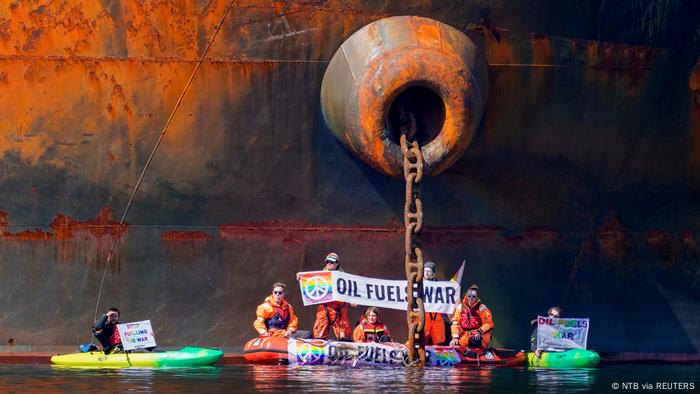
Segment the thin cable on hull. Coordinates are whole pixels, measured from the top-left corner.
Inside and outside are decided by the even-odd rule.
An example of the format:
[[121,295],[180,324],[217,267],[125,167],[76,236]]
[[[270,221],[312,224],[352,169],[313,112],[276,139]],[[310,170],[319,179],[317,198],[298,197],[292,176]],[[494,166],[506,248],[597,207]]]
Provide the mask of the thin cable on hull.
[[233,4],[234,0],[231,0],[228,5],[210,40],[196,65],[180,95],[170,115],[162,129],[158,139],[131,193],[130,197],[117,226],[116,234],[113,238],[101,280],[95,308],[94,320],[97,319],[101,297],[103,287],[109,265],[113,257],[117,240],[121,234],[122,228],[136,193],[154,157],[156,152],[162,141],[168,128],[172,122],[173,118],[179,107],[197,72],[203,62],[221,27]]

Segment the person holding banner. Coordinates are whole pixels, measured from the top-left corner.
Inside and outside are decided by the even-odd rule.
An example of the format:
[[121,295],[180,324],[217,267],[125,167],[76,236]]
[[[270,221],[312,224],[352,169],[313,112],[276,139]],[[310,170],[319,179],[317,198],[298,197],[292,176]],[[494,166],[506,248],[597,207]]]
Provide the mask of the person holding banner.
[[449,346],[455,346],[459,345],[476,349],[486,349],[490,343],[492,332],[495,327],[491,313],[488,307],[482,303],[478,296],[478,286],[474,284],[468,290],[461,303],[457,305],[451,320],[452,322],[451,330],[453,338]]
[[292,307],[284,298],[286,287],[285,283],[275,282],[272,287],[272,294],[266,298],[264,302],[256,308],[256,319],[252,324],[261,337],[272,336],[290,338],[298,328],[298,319],[294,312]]
[[383,323],[379,321],[378,307],[368,307],[363,316],[355,328],[353,335],[354,342],[375,342],[379,343],[392,342],[388,328]]
[[[348,318],[348,308],[345,302],[337,301],[333,301],[323,304],[319,304],[317,309],[316,318],[313,328],[313,337],[328,340],[330,327],[332,327],[335,335],[337,339],[342,340],[349,339],[350,333],[350,326]],[[326,257],[324,271],[342,270],[340,267],[339,256],[335,253],[329,253]]]
[[117,326],[119,323],[119,319],[120,313],[118,308],[112,307],[96,321],[93,327],[93,333],[102,346],[104,354],[109,354],[117,348],[121,350],[123,349],[121,338]]
[[[440,313],[426,312],[425,317],[424,334],[425,332],[425,345],[441,345],[445,340],[445,315]],[[435,281],[437,280],[435,276],[436,264],[433,262],[429,261],[424,263],[424,280]]]
[[[537,338],[538,318],[531,320],[530,324],[534,327],[533,333],[531,335],[531,349],[535,351],[536,357],[541,357],[543,351],[537,347]],[[559,318],[561,314],[561,308],[557,306],[553,306],[548,309],[548,318]]]

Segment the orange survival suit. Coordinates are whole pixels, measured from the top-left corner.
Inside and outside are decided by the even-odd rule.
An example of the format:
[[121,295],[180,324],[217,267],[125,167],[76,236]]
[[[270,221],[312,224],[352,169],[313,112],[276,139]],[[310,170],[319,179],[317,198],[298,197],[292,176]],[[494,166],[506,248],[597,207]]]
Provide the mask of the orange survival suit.
[[425,339],[425,345],[439,345],[443,343],[445,339],[445,321],[442,313],[425,312],[425,323],[424,327]]
[[350,328],[348,318],[348,308],[345,302],[337,301],[333,301],[328,303],[319,304],[317,309],[316,318],[313,328],[313,338],[319,338],[328,339],[329,333],[329,326],[332,326],[336,338],[345,338],[349,339],[350,333]]
[[[338,339],[342,338],[349,339],[350,335],[350,326],[348,318],[348,308],[345,302],[337,301],[333,301],[323,304],[319,304],[317,309],[316,318],[313,328],[313,337],[316,338],[328,339],[329,333],[329,326],[332,326],[335,335]],[[325,266],[323,271],[329,271]],[[339,266],[337,271],[343,271]]]
[[355,328],[353,334],[353,342],[381,342],[384,336],[386,342],[391,342],[390,334],[388,328],[382,323],[378,321],[374,324],[371,323],[363,316],[358,324]]
[[[425,312],[424,332],[425,336],[425,345],[441,345],[445,339],[445,321],[442,313]],[[435,281],[438,279],[434,278],[432,279],[424,279]]]
[[[451,320],[451,330],[453,338],[459,338],[459,345],[461,346],[486,349],[490,343],[492,332],[495,326],[493,320],[490,310],[479,299],[470,307],[466,295],[460,304],[457,305]],[[476,331],[481,334],[481,341],[475,341],[472,337]]]
[[254,328],[262,336],[266,336],[267,332],[271,336],[284,336],[287,330],[297,331],[298,325],[298,318],[294,313],[291,305],[286,300],[282,299],[281,305],[276,303],[272,295],[266,298],[264,302],[257,307],[256,312],[256,319],[253,323]]

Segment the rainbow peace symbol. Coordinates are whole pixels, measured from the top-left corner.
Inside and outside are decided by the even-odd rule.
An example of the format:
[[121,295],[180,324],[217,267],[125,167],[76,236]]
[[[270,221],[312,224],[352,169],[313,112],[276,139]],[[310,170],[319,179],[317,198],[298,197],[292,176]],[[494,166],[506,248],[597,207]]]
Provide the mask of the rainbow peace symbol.
[[297,348],[297,356],[298,360],[305,364],[315,364],[322,360],[323,353],[319,352],[314,352],[315,349],[320,350],[316,347],[312,345],[307,343]]
[[438,358],[438,362],[440,366],[451,366],[455,364],[454,356],[452,352],[448,351],[444,352],[437,352],[439,357]]
[[313,276],[306,281],[306,285],[304,291],[304,293],[310,300],[315,301],[322,299],[330,292],[331,288],[331,283],[324,278],[320,276]]

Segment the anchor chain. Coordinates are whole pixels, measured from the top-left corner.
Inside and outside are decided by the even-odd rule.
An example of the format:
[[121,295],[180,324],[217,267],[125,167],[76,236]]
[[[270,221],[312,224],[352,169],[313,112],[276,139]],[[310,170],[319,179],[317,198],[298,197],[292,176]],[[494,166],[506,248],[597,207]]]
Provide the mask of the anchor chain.
[[408,349],[409,366],[418,363],[425,366],[425,353],[424,326],[425,322],[423,296],[423,253],[420,243],[420,233],[423,221],[423,209],[420,194],[420,185],[423,175],[423,157],[418,143],[415,138],[416,130],[416,123],[412,114],[408,112],[408,118],[400,138],[400,143],[403,154],[403,166],[406,189],[404,212],[405,236],[405,266],[407,281],[407,299]]

